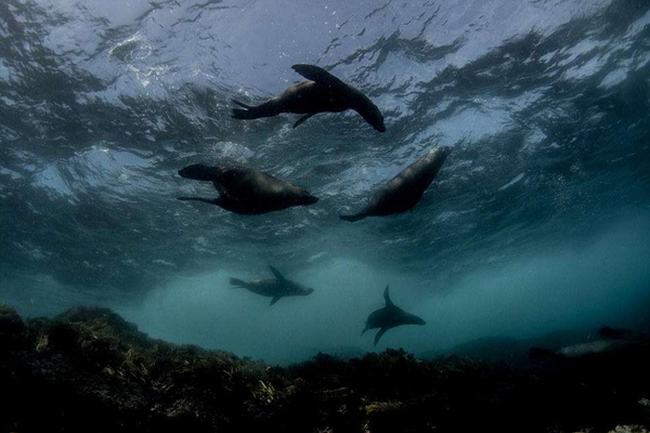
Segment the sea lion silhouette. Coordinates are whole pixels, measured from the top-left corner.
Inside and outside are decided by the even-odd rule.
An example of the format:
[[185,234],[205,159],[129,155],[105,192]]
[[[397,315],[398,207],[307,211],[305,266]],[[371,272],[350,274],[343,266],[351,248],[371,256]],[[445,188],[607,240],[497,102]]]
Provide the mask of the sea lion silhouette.
[[260,214],[284,209],[294,206],[310,205],[315,203],[319,200],[304,189],[260,171],[251,168],[235,165],[223,165],[210,167],[202,164],[193,164],[178,171],[179,175],[185,178],[203,181],[210,181],[219,192],[219,196],[215,199],[196,197],[178,197],[178,200],[188,200],[199,201],[216,205],[226,210],[240,214]]
[[412,324],[419,325],[423,325],[427,324],[424,320],[414,314],[408,313],[395,305],[390,298],[389,291],[389,286],[387,285],[384,292],[385,306],[373,312],[368,316],[365,327],[361,334],[362,335],[370,329],[380,328],[375,336],[374,341],[375,346],[386,331],[397,326]]
[[248,282],[235,278],[230,278],[230,284],[234,286],[246,289],[262,296],[271,297],[270,305],[274,304],[283,297],[290,296],[305,296],[313,293],[314,289],[305,287],[297,282],[285,278],[277,269],[270,265],[268,265],[275,278],[269,279],[260,279]]
[[298,73],[308,79],[293,85],[286,89],[282,94],[256,106],[247,105],[237,100],[232,102],[241,107],[232,109],[232,117],[238,119],[253,119],[276,116],[281,113],[292,113],[305,114],[292,126],[295,128],[316,114],[324,112],[340,112],[350,109],[354,110],[378,131],[384,132],[385,128],[383,116],[379,109],[367,96],[357,89],[345,83],[327,71],[315,65],[297,64],[291,67]]
[[420,200],[425,191],[436,177],[442,165],[451,151],[448,146],[440,146],[431,150],[414,162],[389,181],[378,188],[373,194],[365,208],[357,213],[340,215],[341,219],[352,222],[371,216],[384,216],[404,212],[414,207]]

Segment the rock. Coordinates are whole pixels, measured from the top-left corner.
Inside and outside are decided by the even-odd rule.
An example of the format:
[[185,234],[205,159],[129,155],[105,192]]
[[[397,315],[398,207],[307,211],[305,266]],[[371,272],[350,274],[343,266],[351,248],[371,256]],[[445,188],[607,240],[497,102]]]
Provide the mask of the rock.
[[25,328],[25,325],[23,321],[14,309],[1,304],[0,305],[0,345],[5,345],[8,349],[8,345],[13,346],[19,339]]
[[583,426],[591,426],[590,433],[647,433],[648,402],[650,350],[643,344],[633,351],[610,352],[551,366],[529,370],[455,357],[446,357],[423,361],[402,350],[390,350],[345,360],[321,353],[312,360],[285,368],[271,367],[223,352],[209,351],[192,346],[179,346],[151,339],[111,310],[100,308],[76,308],[54,318],[22,321],[15,311],[0,306],[0,383],[5,394],[11,397],[0,412],[0,431],[85,431],[102,432],[125,431],[151,432],[158,431],[230,432],[248,431],[381,433],[434,431],[440,433],[461,431],[540,432],[574,432]]

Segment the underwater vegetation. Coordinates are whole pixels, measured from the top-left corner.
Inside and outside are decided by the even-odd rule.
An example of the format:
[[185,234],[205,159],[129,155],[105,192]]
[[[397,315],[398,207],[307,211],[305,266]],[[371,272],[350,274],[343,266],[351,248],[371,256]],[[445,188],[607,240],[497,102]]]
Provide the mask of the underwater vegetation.
[[0,394],[0,432],[246,432],[355,433],[432,432],[647,433],[650,419],[650,5],[647,0],[343,1],[129,0],[1,0],[0,5]]
[[[322,353],[309,361],[283,368],[239,358],[227,352],[207,351],[194,346],[181,346],[151,339],[107,308],[76,308],[50,319],[23,320],[10,308],[0,306],[0,381],[6,398],[0,417],[0,430],[11,432],[64,431],[68,432],[155,431],[230,432],[236,431],[381,433],[498,431],[503,432],[647,432],[640,426],[650,423],[650,400],[647,393],[650,386],[650,341],[646,340],[611,350],[593,352],[577,357],[534,359],[527,368],[451,356],[422,360],[399,349],[343,360]],[[612,337],[605,328],[604,337]]]

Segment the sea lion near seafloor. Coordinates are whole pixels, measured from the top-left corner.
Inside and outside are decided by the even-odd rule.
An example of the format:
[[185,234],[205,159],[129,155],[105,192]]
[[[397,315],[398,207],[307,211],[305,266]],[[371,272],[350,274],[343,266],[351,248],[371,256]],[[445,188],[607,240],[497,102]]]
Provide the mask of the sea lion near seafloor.
[[426,190],[435,178],[451,150],[449,146],[441,146],[433,149],[410,165],[389,181],[381,186],[375,191],[364,209],[354,214],[339,215],[341,219],[352,222],[371,216],[384,216],[404,212],[413,208],[420,200]]
[[293,70],[309,80],[300,82],[289,87],[282,94],[256,106],[248,105],[236,100],[232,102],[241,107],[232,109],[232,117],[238,119],[255,119],[265,117],[272,117],[282,113],[292,113],[305,114],[292,126],[295,128],[317,113],[328,112],[340,112],[350,109],[354,110],[378,131],[384,132],[385,128],[383,116],[380,110],[367,96],[357,89],[345,83],[327,71],[315,65],[298,64],[291,66]]
[[390,298],[389,291],[389,286],[387,285],[384,292],[385,306],[373,312],[368,316],[365,327],[361,334],[362,335],[370,329],[380,328],[375,336],[373,345],[377,345],[379,340],[387,330],[398,326],[410,324],[421,325],[427,324],[424,320],[414,314],[408,313],[395,305]]
[[260,279],[248,282],[235,278],[230,278],[230,284],[234,286],[246,289],[259,295],[271,298],[270,305],[274,304],[283,297],[292,296],[305,296],[311,294],[315,290],[306,287],[296,282],[286,278],[273,266],[268,265],[275,278],[267,279]]
[[219,193],[218,198],[186,197],[178,197],[179,200],[188,201],[199,201],[216,205],[226,210],[240,214],[261,214],[284,209],[295,206],[309,205],[317,202],[318,198],[312,195],[304,189],[252,168],[236,165],[223,164],[218,166],[208,166],[201,164],[193,164],[178,171],[179,176],[189,179],[212,182]]

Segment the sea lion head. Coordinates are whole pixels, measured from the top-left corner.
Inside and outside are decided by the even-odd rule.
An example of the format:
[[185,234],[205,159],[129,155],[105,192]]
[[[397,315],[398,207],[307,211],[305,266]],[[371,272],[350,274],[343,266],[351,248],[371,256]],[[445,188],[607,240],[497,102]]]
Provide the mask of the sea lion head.
[[303,205],[309,205],[314,204],[319,201],[319,199],[311,194],[307,191],[306,190],[302,190],[300,194],[298,195],[297,200],[296,200],[298,204]]
[[381,132],[385,132],[386,128],[385,129],[384,119],[382,114],[378,107],[374,104],[367,98],[362,98],[363,103],[359,104],[357,110],[360,115],[371,125],[377,130]]

